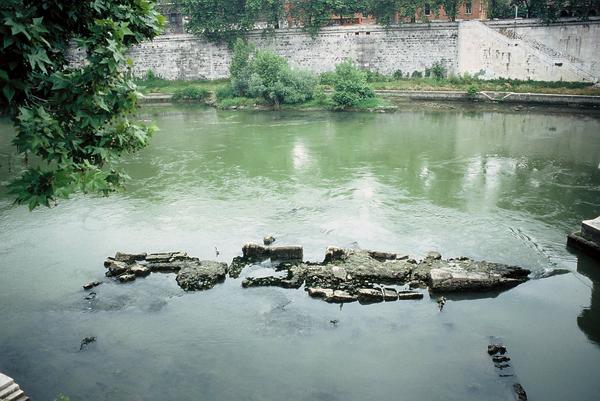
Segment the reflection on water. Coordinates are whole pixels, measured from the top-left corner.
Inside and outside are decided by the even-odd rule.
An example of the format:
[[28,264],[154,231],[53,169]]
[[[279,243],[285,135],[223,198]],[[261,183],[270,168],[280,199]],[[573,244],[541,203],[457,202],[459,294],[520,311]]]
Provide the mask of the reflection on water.
[[[516,373],[533,401],[596,400],[600,385],[595,374],[600,368],[596,290],[592,292],[585,278],[573,273],[528,282],[507,292],[450,297],[442,314],[433,299],[363,306],[352,303],[341,308],[308,298],[303,291],[272,288],[240,289],[241,279],[229,280],[209,291],[184,295],[171,275],[154,275],[123,286],[109,281],[94,289],[95,297],[86,300],[81,284],[102,278],[104,258],[118,251],[157,251],[184,250],[203,259],[214,259],[216,246],[223,262],[239,254],[241,245],[274,233],[278,243],[303,243],[308,260],[320,260],[327,245],[353,246],[409,253],[416,258],[433,249],[448,257],[463,255],[526,267],[539,273],[555,267],[581,273],[598,286],[598,265],[568,253],[564,246],[567,233],[577,228],[582,218],[600,215],[600,121],[594,117],[510,112],[411,112],[390,114],[230,112],[192,107],[145,108],[161,129],[148,148],[121,163],[132,179],[126,192],[104,198],[76,196],[51,210],[29,211],[12,205],[12,198],[0,189],[0,349],[0,370],[14,376],[35,400],[50,400],[61,392],[76,400],[315,400],[419,399],[426,400],[506,400],[513,396],[499,380],[486,352],[490,337],[500,337],[509,347]],[[7,121],[0,121],[0,182],[7,183],[17,163],[9,148],[12,132]],[[95,335],[98,341],[79,353],[80,339]],[[592,308],[581,313],[592,297]]]
[[591,298],[589,307],[583,309],[580,315],[577,319],[578,326],[588,337],[592,341],[600,346],[600,263],[588,256],[582,254],[578,256],[577,271],[591,280],[592,289],[591,290]]

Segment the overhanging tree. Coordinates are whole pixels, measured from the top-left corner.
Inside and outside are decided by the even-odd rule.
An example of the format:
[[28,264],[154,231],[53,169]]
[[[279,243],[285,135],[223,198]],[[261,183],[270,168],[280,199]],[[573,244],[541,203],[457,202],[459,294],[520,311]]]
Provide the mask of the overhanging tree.
[[217,41],[224,41],[232,45],[236,39],[249,30],[253,29],[257,22],[263,20],[269,28],[277,27],[279,20],[283,15],[283,1],[279,0],[181,0],[183,12],[187,15],[188,21],[186,28],[189,32],[203,36],[210,40]]
[[[60,197],[65,197],[75,191],[107,194],[121,187],[125,176],[110,165],[119,155],[142,148],[147,144],[154,128],[139,123],[132,113],[136,110],[137,92],[131,73],[131,61],[125,57],[126,48],[159,35],[164,19],[156,10],[154,0],[2,0],[0,10],[0,81],[2,88],[0,96],[0,109],[12,117],[16,130],[16,137],[13,142],[26,165],[21,176],[9,185],[18,203],[25,203],[32,209],[40,205],[50,206]],[[74,44],[79,48],[85,60],[77,66],[69,62],[70,49]]]

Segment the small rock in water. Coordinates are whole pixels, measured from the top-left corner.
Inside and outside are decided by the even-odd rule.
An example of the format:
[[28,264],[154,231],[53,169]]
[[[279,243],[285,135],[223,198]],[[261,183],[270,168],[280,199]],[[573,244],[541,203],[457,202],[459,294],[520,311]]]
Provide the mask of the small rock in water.
[[358,297],[355,295],[353,295],[346,291],[342,290],[334,290],[332,296],[325,298],[326,303],[327,302],[334,303],[347,303],[357,301]]
[[134,274],[123,274],[119,276],[118,275],[118,280],[123,283],[123,282],[127,282],[134,281],[136,277],[136,275]]
[[100,285],[102,282],[97,281],[94,281],[87,283],[83,285],[83,288],[86,290],[88,290],[95,287]]
[[96,342],[96,337],[94,336],[89,336],[91,337],[86,337],[83,339],[82,340],[80,344],[80,351],[84,349],[87,345],[91,343]]
[[94,300],[97,294],[98,293],[91,291],[93,292],[89,292],[84,298],[86,300],[90,301]]
[[412,291],[399,291],[398,294],[398,299],[401,300],[406,300],[421,299],[423,298],[423,294],[418,292]]
[[446,298],[442,296],[443,297],[438,298],[437,303],[440,311],[442,311],[444,307],[446,302]]
[[520,383],[515,383],[513,386],[514,391],[516,396],[519,401],[527,401],[527,395],[524,389]]
[[307,291],[309,295],[310,296],[314,298],[329,298],[333,296],[334,289],[321,288],[317,287],[318,288],[308,288]]
[[114,260],[121,262],[129,263],[133,263],[137,261],[141,261],[145,259],[147,255],[146,253],[132,254],[130,254],[122,252],[117,252],[115,255]]
[[220,253],[220,252],[217,248],[216,246],[214,247],[215,251],[216,257],[219,257]]
[[508,362],[510,361],[510,357],[502,355],[496,355],[492,357],[493,362],[498,363],[503,363]]
[[263,237],[263,242],[265,246],[267,246],[272,244],[276,241],[275,240],[274,236],[270,235]]
[[383,291],[383,295],[384,301],[394,301],[398,300],[398,294],[396,290],[392,288],[384,288]]
[[429,253],[428,251],[426,258],[429,259],[437,260],[441,260],[442,256],[439,252],[434,251],[430,251]]
[[501,354],[499,355],[504,355],[506,352],[507,351],[505,346],[498,344],[491,344],[489,345],[488,346],[488,351],[487,351],[489,355],[496,355]]
[[339,320],[335,319],[331,320],[330,319],[330,323],[335,326],[339,323]]
[[150,274],[150,271],[148,267],[139,264],[135,264],[129,269],[130,273],[135,275],[136,276],[146,276]]

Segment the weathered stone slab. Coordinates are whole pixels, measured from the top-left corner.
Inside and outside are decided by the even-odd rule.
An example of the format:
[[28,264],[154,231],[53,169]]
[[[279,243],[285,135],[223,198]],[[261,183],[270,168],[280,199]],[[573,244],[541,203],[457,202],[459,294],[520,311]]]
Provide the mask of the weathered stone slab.
[[358,298],[359,302],[364,303],[375,303],[383,301],[383,294],[380,289],[368,288],[359,289],[357,293]]
[[104,265],[109,270],[105,273],[107,277],[111,277],[118,276],[127,272],[129,268],[129,266],[127,263],[114,260],[110,258],[105,261]]
[[582,237],[599,245],[600,245],[600,216],[595,219],[582,221],[581,229],[581,233]]
[[130,267],[129,271],[133,274],[138,277],[148,276],[151,272],[149,268],[143,265],[137,263]]
[[201,261],[191,265],[187,266],[181,269],[176,276],[176,280],[179,286],[186,291],[206,290],[212,288],[218,283],[224,281],[227,271],[227,264],[213,261]]
[[186,252],[165,252],[163,253],[153,253],[146,256],[145,260],[150,263],[166,263],[175,261],[179,260],[194,259],[198,258],[189,258]]
[[93,282],[89,282],[83,285],[83,289],[88,290],[92,289],[93,288],[103,283],[99,281],[91,281]]
[[177,272],[183,269],[183,268],[196,266],[199,262],[199,258],[188,258],[186,259],[179,259],[175,260],[169,259],[171,261],[150,262],[145,265],[150,271],[155,272]]
[[285,288],[300,288],[303,282],[299,277],[292,276],[291,278],[278,277],[274,276],[269,276],[265,277],[249,277],[242,281],[242,287],[246,288],[250,287],[269,286],[275,286]]
[[581,250],[597,258],[600,258],[600,216],[595,219],[587,220],[582,221],[580,232],[576,232],[568,235],[567,242],[567,246]]
[[326,303],[327,302],[334,303],[347,303],[354,302],[358,300],[358,296],[343,290],[335,290],[331,296],[325,298]]
[[594,242],[583,237],[580,232],[576,232],[568,235],[567,244],[570,247],[578,249],[598,258],[600,258],[600,245]]
[[394,301],[398,300],[398,294],[396,290],[391,288],[385,288],[382,290],[383,294],[384,301],[388,302],[390,301]]
[[133,263],[137,261],[141,261],[146,259],[147,253],[132,254],[117,252],[114,258],[116,261],[128,263]]
[[283,261],[292,260],[297,260],[301,261],[303,258],[303,247],[297,245],[275,246],[265,246],[253,243],[246,243],[242,249],[244,259],[263,259],[270,258],[273,260]]
[[295,245],[289,245],[287,246],[271,246],[268,248],[271,259],[276,260],[284,261],[285,260],[303,260],[303,247]]
[[425,296],[423,294],[418,292],[412,291],[399,291],[398,294],[398,299],[401,300],[414,300],[421,299]]
[[309,295],[310,296],[316,298],[329,298],[333,296],[333,294],[334,290],[330,289],[322,288],[308,288],[307,291]]
[[129,282],[135,280],[136,276],[133,274],[128,273],[126,274],[122,274],[117,277],[120,282]]
[[389,252],[377,251],[369,250],[371,251],[367,251],[370,257],[379,261],[392,260],[404,260],[408,259],[408,255],[406,254],[393,253]]
[[480,262],[471,260],[467,258],[451,259],[447,261],[441,260],[436,260],[433,264],[429,263],[431,267],[429,275],[429,286],[432,291],[468,291],[487,290],[516,285],[527,280],[527,276],[531,271],[518,267],[486,262]]

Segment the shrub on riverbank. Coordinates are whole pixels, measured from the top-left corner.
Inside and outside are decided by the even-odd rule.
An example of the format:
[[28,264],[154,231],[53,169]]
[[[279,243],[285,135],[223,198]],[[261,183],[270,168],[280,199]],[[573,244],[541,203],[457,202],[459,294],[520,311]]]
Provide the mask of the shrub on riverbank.
[[208,90],[204,88],[200,88],[192,86],[189,86],[184,88],[176,90],[173,94],[172,99],[174,101],[191,100],[198,101],[203,101],[209,98],[210,94]]
[[305,102],[313,98],[317,82],[317,78],[314,74],[307,71],[297,71],[290,68],[286,59],[269,51],[261,50],[257,51],[239,38],[234,47],[234,54],[230,68],[231,82],[231,91],[234,96],[260,99],[278,107],[283,104],[296,104]]
[[337,65],[335,70],[334,85],[334,91],[332,97],[334,108],[340,110],[356,106],[361,102],[367,99],[376,97],[374,92],[367,82],[367,74],[355,66],[351,61],[347,60]]

